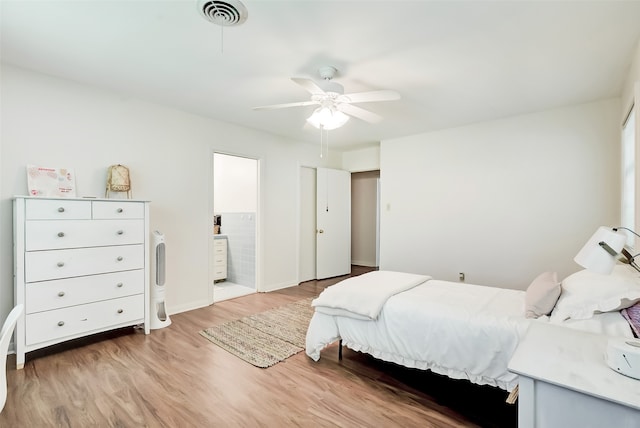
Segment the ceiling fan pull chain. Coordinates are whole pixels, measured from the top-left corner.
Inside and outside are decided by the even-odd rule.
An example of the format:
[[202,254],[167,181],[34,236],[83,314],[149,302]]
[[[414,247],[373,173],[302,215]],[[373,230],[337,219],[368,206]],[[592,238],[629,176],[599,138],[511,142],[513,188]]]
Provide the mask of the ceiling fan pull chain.
[[329,212],[329,175],[328,170],[325,174],[325,193],[326,191],[325,198],[326,205],[325,210],[327,212]]
[[325,132],[325,144],[326,154],[328,158],[328,154],[329,138],[329,132],[327,129]]
[[324,125],[320,124],[320,158],[323,158],[323,126]]

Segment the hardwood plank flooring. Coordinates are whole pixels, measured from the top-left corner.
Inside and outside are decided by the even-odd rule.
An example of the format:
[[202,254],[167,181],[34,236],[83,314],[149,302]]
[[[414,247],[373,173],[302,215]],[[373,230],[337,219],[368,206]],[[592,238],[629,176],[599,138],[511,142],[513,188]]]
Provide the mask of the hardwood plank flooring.
[[[302,352],[267,369],[257,368],[224,351],[198,334],[204,328],[319,294],[326,287],[346,277],[319,281],[310,281],[288,289],[251,295],[217,303],[212,306],[171,316],[172,325],[146,335],[139,329],[123,329],[29,353],[23,370],[15,371],[15,356],[8,357],[8,399],[0,418],[0,427],[276,427],[290,426],[311,427],[516,427],[516,406],[504,404],[506,392],[492,388],[480,387],[461,381],[454,381],[426,372],[397,367],[345,348],[342,361],[337,359],[337,345],[328,346],[319,362],[313,362]],[[371,269],[355,267],[352,276]]]

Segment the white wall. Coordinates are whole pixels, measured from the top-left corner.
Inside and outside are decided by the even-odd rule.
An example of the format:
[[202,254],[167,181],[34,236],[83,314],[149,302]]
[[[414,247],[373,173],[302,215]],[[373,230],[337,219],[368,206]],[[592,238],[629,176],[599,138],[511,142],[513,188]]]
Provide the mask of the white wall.
[[218,151],[261,159],[261,232],[258,278],[260,290],[265,291],[297,284],[296,247],[299,164],[338,167],[342,156],[333,153],[323,159],[319,158],[316,146],[290,141],[271,135],[141,101],[122,95],[4,65],[1,77],[2,95],[0,116],[2,120],[1,135],[0,256],[0,315],[4,318],[13,304],[11,196],[27,194],[25,165],[29,163],[76,168],[78,195],[104,196],[106,169],[109,164],[122,163],[131,169],[133,198],[151,200],[151,228],[164,231],[167,243],[167,305],[170,313],[206,305],[208,298],[208,241],[211,225],[211,153]]
[[379,170],[380,166],[380,147],[378,146],[364,148],[342,152],[342,169],[352,172],[358,172]]
[[256,212],[257,208],[257,164],[256,160],[242,157],[226,155],[226,154],[214,153],[214,189],[213,193],[214,197],[214,211],[217,215],[219,213],[240,212]]
[[572,259],[598,225],[615,225],[619,219],[619,177],[620,99],[610,100],[385,141],[381,145],[381,268],[428,274],[440,279],[458,281],[458,272],[464,272],[469,283],[524,289],[534,277],[545,271],[557,271],[561,278],[579,269]]

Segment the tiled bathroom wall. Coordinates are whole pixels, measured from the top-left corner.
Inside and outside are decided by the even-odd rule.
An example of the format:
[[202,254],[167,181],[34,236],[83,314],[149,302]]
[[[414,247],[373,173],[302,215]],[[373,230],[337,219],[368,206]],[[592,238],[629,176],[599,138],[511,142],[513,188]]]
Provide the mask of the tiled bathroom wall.
[[255,270],[256,262],[256,234],[255,212],[244,213],[224,213],[221,215],[222,219],[221,233],[228,236],[227,281],[237,284],[255,288],[256,280],[256,274]]

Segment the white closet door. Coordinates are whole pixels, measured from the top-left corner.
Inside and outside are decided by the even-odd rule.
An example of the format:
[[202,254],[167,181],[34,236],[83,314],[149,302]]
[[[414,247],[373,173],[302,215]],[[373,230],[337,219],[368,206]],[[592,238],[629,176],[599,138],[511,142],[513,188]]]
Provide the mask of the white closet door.
[[317,168],[317,190],[316,195],[317,201],[316,208],[317,212],[316,266],[317,279],[323,279],[348,274],[351,270],[351,177],[349,172],[341,170]]
[[309,167],[300,167],[300,184],[299,201],[300,201],[299,224],[298,282],[303,282],[317,279],[316,272],[316,239],[317,233],[316,210],[316,169]]

